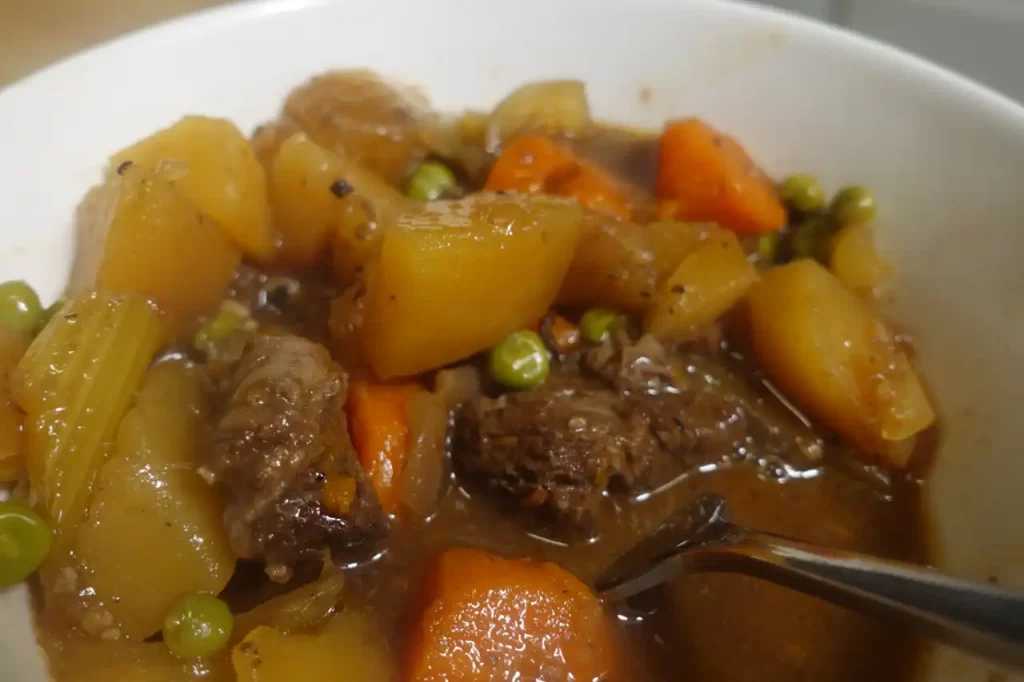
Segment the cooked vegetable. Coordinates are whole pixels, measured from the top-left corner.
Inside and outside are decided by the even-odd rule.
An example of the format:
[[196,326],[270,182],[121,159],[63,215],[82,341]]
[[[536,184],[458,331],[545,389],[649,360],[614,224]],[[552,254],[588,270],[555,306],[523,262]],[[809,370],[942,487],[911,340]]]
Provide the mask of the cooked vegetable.
[[197,593],[183,596],[173,604],[165,619],[162,633],[165,644],[174,655],[182,659],[195,659],[211,656],[226,646],[229,642],[233,626],[233,618],[229,608],[225,602],[210,594]]
[[266,262],[273,257],[275,247],[264,171],[248,141],[232,122],[223,119],[195,116],[186,116],[173,125],[117,153],[111,160],[111,168],[123,175],[127,163],[155,171],[169,179],[188,201],[201,211],[210,215],[249,257]]
[[404,508],[421,519],[427,519],[436,509],[445,473],[446,443],[450,405],[437,393],[420,390],[415,392],[406,403],[406,414],[410,446],[409,452],[399,486],[400,501]]
[[398,186],[408,171],[423,158],[425,151],[422,138],[424,121],[432,117],[421,97],[414,97],[411,92],[386,83],[368,70],[338,70],[323,74],[298,87],[289,94],[284,106],[284,116],[293,121],[317,144],[365,167],[393,186]]
[[826,200],[825,193],[817,178],[809,174],[796,174],[788,177],[780,183],[778,191],[782,200],[791,207],[803,212],[817,211],[824,208]]
[[20,582],[32,574],[40,565],[49,551],[52,540],[52,532],[48,525],[32,510],[20,504],[10,501],[0,501],[0,588]]
[[530,331],[538,332],[549,348],[561,354],[568,353],[579,348],[581,344],[581,334],[578,326],[560,315],[554,313],[550,313],[535,324],[529,326]]
[[430,202],[402,215],[384,238],[379,258],[368,273],[362,342],[363,350],[379,378],[411,375],[454,362],[494,346],[512,331],[520,329],[542,316],[552,303],[575,253],[580,233],[580,209],[573,203],[553,198],[482,193],[460,201]]
[[200,660],[182,660],[173,655],[163,642],[135,642],[124,639],[106,639],[84,636],[76,633],[69,636],[59,644],[60,656],[50,656],[49,672],[52,679],[70,682],[194,682],[198,679],[208,682],[234,682],[234,675],[229,662],[217,657]]
[[749,296],[752,343],[756,356],[768,375],[790,399],[869,453],[880,456],[888,465],[899,468],[906,466],[912,449],[912,437],[935,421],[933,410],[908,360],[880,319],[859,299],[816,261],[802,260],[769,271]]
[[517,135],[526,132],[537,133],[579,135],[590,127],[590,116],[583,82],[570,80],[554,80],[530,83],[520,86],[499,103],[490,116],[489,123],[490,134],[497,137],[498,143],[510,140]]
[[527,330],[521,330],[512,333],[492,349],[489,355],[489,368],[492,376],[495,380],[509,388],[517,390],[527,389],[540,384],[547,378],[549,370],[548,352],[541,338],[534,332]]
[[302,133],[291,137],[283,143],[273,164],[270,176],[270,194],[281,239],[279,258],[287,264],[301,266],[316,263],[332,246],[338,276],[346,283],[352,281],[379,240],[381,226],[389,222],[403,207],[405,200],[400,193],[351,159],[319,146]]
[[26,415],[26,450],[29,479],[33,493],[59,533],[75,529],[84,512],[93,478],[150,361],[167,338],[167,323],[163,316],[141,298],[108,294],[94,294],[74,299],[35,339],[11,376],[12,394]]
[[660,285],[675,272],[684,257],[690,253],[711,235],[720,232],[720,228],[712,224],[704,223],[688,223],[670,220],[652,222],[644,226],[647,237],[655,256],[655,280]]
[[823,262],[827,261],[830,242],[835,230],[835,223],[826,215],[811,215],[800,223],[789,236],[789,247],[791,259],[809,258]]
[[63,308],[66,303],[66,299],[63,296],[55,301],[43,311],[42,318],[40,321],[39,329],[48,324],[51,319]]
[[42,326],[43,318],[43,310],[37,294],[25,281],[9,281],[0,284],[0,326],[17,333],[28,334],[33,334]]
[[582,582],[555,564],[501,558],[476,549],[449,549],[431,561],[422,586],[423,609],[410,634],[404,681],[458,680],[462,682],[485,682],[497,678],[581,680],[618,679],[619,664],[614,636],[598,600]]
[[458,186],[458,182],[450,169],[442,163],[434,162],[425,162],[419,166],[410,179],[406,191],[408,197],[420,201],[431,201],[443,198],[446,194]]
[[122,418],[110,456],[97,473],[87,520],[80,528],[74,550],[77,557],[90,571],[89,587],[103,602],[123,636],[141,640],[159,630],[169,609],[180,595],[196,592],[220,593],[231,577],[235,563],[221,517],[222,504],[215,491],[195,472],[208,450],[207,433],[210,408],[199,371],[180,361],[160,363],[147,373],[133,408]]
[[730,309],[744,296],[757,279],[757,274],[734,234],[724,230],[717,230],[702,241],[682,260],[675,272],[662,284],[654,304],[644,318],[644,330],[660,339],[683,340],[691,338]]
[[585,311],[580,320],[580,330],[584,339],[592,343],[602,343],[610,338],[614,329],[623,324],[624,319],[621,314],[612,310],[596,308]]
[[388,514],[397,514],[400,510],[401,491],[400,484],[410,448],[406,406],[409,400],[420,388],[414,384],[372,384],[366,381],[354,380],[349,389],[347,408],[352,440],[359,456],[360,463],[371,479],[382,507]]
[[250,141],[256,156],[265,170],[269,179],[273,162],[277,158],[280,148],[286,140],[301,131],[297,123],[287,118],[283,118],[258,126],[254,132]]
[[522,136],[510,143],[492,168],[485,185],[485,190],[542,193],[574,198],[584,207],[600,210],[627,219],[632,215],[630,200],[623,186],[604,171],[594,165],[578,159],[571,151],[547,138],[538,136]]
[[341,598],[344,585],[344,573],[329,561],[325,561],[322,573],[319,579],[271,599],[235,617],[231,643],[238,643],[250,632],[260,626],[271,627],[283,634],[307,632],[316,629],[333,614]]
[[846,287],[858,294],[866,296],[876,296],[883,293],[886,284],[892,274],[892,268],[879,254],[875,247],[874,232],[869,223],[852,223],[841,229],[833,239],[831,244],[830,269]]
[[681,220],[706,221],[716,222],[740,234],[753,234],[779,229],[786,223],[786,212],[773,183],[754,163],[743,148],[734,140],[698,119],[692,118],[668,123],[663,131],[658,160],[657,188],[659,198],[676,202],[674,217]]
[[243,306],[231,300],[227,300],[221,303],[220,309],[200,327],[193,340],[193,344],[196,349],[208,352],[213,344],[223,340],[240,330],[250,325],[255,325],[248,310]]
[[137,293],[152,299],[163,310],[187,324],[192,316],[213,311],[225,295],[233,273],[240,261],[240,252],[214,220],[199,211],[177,191],[181,181],[173,181],[132,164],[119,174],[109,177],[104,185],[90,192],[80,208],[78,216],[78,247],[70,284],[71,295],[76,298],[95,289],[117,293]]
[[369,371],[369,363],[364,354],[361,336],[363,331],[365,300],[365,290],[361,282],[351,286],[331,301],[328,325],[331,341],[332,356],[348,371],[359,374],[365,374]]
[[781,242],[779,232],[763,233],[758,239],[757,249],[758,261],[764,265],[771,265],[778,260]]
[[351,611],[344,611],[334,616],[318,634],[284,634],[268,627],[259,627],[249,633],[241,643],[234,647],[231,657],[238,682],[336,682],[340,679],[350,682],[378,682],[395,679],[394,668],[389,651],[367,619]]
[[594,210],[585,210],[579,245],[556,300],[561,304],[573,306],[605,306],[631,312],[641,312],[649,306],[653,298],[656,282],[655,252],[645,227]]
[[850,186],[840,190],[833,199],[829,209],[831,213],[841,225],[864,223],[869,223],[874,220],[876,212],[876,201],[873,193],[865,187],[857,186]]

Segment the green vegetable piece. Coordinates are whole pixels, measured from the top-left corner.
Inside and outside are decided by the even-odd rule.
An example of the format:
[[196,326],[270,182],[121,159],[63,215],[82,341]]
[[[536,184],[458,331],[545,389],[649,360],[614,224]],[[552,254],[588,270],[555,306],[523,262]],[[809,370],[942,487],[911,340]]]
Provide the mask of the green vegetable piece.
[[817,178],[809,174],[795,174],[786,178],[779,186],[779,193],[782,199],[791,207],[804,212],[810,212],[822,209],[825,205],[826,200],[825,193]]
[[545,382],[549,372],[549,359],[548,352],[542,340],[535,332],[522,330],[511,334],[491,350],[489,360],[490,371],[494,379],[511,389],[518,390],[527,389]]
[[20,333],[33,334],[40,328],[43,317],[43,310],[37,294],[25,281],[9,281],[0,284],[0,325]]
[[830,212],[841,225],[869,223],[874,220],[876,213],[876,201],[874,195],[869,189],[859,186],[852,186],[841,189],[835,196],[830,207]]
[[227,604],[213,595],[199,593],[184,596],[174,603],[165,619],[162,633],[165,644],[174,655],[182,659],[194,659],[210,656],[218,652],[228,644],[233,628],[233,617]]
[[436,162],[426,162],[419,166],[409,181],[407,189],[407,197],[421,201],[433,201],[441,198],[458,184],[455,176],[449,168],[443,164]]
[[597,344],[602,343],[610,338],[612,333],[623,321],[623,316],[615,311],[601,308],[595,308],[586,311],[581,318],[579,326],[581,334],[585,340]]
[[790,238],[790,248],[792,259],[812,258],[823,262],[827,261],[829,244],[835,229],[834,222],[824,215],[816,215],[808,218],[795,229]]
[[0,588],[18,583],[30,576],[38,568],[49,552],[52,540],[52,532],[46,522],[26,506],[10,501],[0,502]]
[[759,261],[765,264],[772,264],[776,262],[778,255],[780,243],[780,234],[776,231],[767,233],[761,235],[758,240],[758,257]]
[[236,310],[232,307],[222,306],[219,312],[202,326],[196,334],[193,344],[199,350],[207,351],[213,343],[226,338],[243,327],[249,318],[241,312]]

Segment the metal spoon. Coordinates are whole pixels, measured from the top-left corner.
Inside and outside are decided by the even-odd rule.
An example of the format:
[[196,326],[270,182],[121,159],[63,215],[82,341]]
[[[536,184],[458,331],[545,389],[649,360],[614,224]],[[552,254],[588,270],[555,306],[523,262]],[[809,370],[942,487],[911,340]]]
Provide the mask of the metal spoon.
[[596,588],[604,599],[619,602],[690,572],[734,572],[764,579],[863,613],[901,620],[935,638],[1014,669],[1024,670],[1024,595],[1012,593],[996,587],[953,578],[926,567],[815,546],[775,534],[743,528],[730,522],[724,498],[706,494],[665,522],[660,529],[627,552],[597,581]]

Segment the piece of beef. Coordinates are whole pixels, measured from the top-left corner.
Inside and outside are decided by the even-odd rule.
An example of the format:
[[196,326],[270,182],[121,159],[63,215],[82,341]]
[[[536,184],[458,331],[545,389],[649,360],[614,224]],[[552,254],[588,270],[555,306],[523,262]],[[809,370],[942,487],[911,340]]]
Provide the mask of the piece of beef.
[[[271,579],[287,580],[296,562],[324,554],[371,551],[387,532],[387,524],[372,487],[360,467],[348,435],[343,409],[348,379],[323,346],[300,337],[259,335],[251,342],[224,387],[222,408],[216,426],[211,457],[202,474],[219,486],[225,502],[224,517],[232,549],[242,558],[263,558]],[[339,489],[354,491],[344,510],[324,502],[324,482],[349,480],[355,485],[342,484]]]
[[555,522],[569,537],[589,533],[600,500],[606,493],[634,495],[667,483],[696,466],[728,457],[743,440],[746,426],[742,411],[711,393],[677,390],[672,383],[672,367],[660,345],[651,338],[635,343],[611,343],[584,356],[575,369],[558,374],[536,390],[475,400],[457,414],[451,450],[460,471]]

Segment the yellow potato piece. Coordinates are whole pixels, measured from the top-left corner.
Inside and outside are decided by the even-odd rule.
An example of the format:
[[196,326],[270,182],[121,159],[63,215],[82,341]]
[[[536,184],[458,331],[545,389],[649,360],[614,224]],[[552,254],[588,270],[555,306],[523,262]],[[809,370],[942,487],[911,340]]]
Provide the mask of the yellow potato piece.
[[684,257],[672,275],[662,283],[655,303],[648,311],[644,321],[645,330],[658,338],[668,340],[685,340],[698,334],[702,328],[714,322],[740,301],[757,279],[756,271],[749,262],[734,233],[719,229],[711,232]]
[[[197,682],[235,682],[234,674],[227,655],[199,661],[186,661],[174,657],[163,642],[135,642],[124,639],[104,640],[73,633],[58,641],[49,632],[42,643],[49,654],[49,671],[52,679],[68,682]],[[55,648],[58,652],[50,653]]]
[[605,307],[633,313],[642,312],[653,302],[655,290],[655,255],[644,226],[597,211],[585,210],[580,239],[574,258],[557,297],[557,302],[565,305]]
[[378,682],[395,679],[394,665],[386,647],[364,618],[355,612],[345,611],[334,616],[317,635],[294,634],[286,635],[266,626],[254,628],[232,651],[232,662],[238,682],[336,682],[343,679],[347,682]]
[[912,451],[906,441],[933,423],[935,416],[922,387],[905,354],[895,344],[891,333],[867,304],[842,285],[837,278],[814,260],[801,260],[770,270],[749,296],[752,345],[759,363],[788,398],[869,453],[882,458],[889,466],[905,467]]
[[829,267],[837,278],[848,288],[858,294],[869,297],[883,295],[885,286],[892,275],[892,268],[880,255],[875,246],[873,227],[869,224],[860,224],[847,225],[832,239]]
[[316,263],[333,247],[336,271],[342,284],[353,281],[379,241],[383,227],[394,219],[408,202],[404,197],[374,174],[353,161],[317,145],[302,132],[289,138],[281,145],[270,174],[270,194],[281,241],[279,259],[290,266],[306,266]]
[[197,592],[220,593],[233,573],[235,558],[230,552],[216,492],[195,472],[208,446],[206,435],[209,406],[198,370],[182,362],[168,362],[155,366],[146,376],[135,406],[122,420],[112,455],[97,474],[87,522],[80,528],[75,553],[91,573],[88,584],[111,613],[123,636],[141,640],[160,630],[168,609],[180,595]]
[[75,296],[97,289],[109,292],[141,294],[153,301],[176,320],[182,321],[216,309],[225,294],[240,260],[240,252],[214,220],[197,209],[179,193],[174,184],[163,176],[132,165],[88,194],[78,212],[78,245],[69,290]]
[[536,195],[479,194],[463,200],[422,204],[400,216],[384,236],[379,258],[368,273],[362,338],[364,351],[374,371],[382,378],[415,374],[442,366],[492,347],[513,331],[526,326],[543,315],[555,298],[575,253],[580,234],[581,212],[576,202]]
[[264,170],[249,142],[233,123],[224,119],[187,115],[175,124],[117,153],[111,160],[111,169],[117,169],[127,161],[151,170],[164,169],[173,180],[176,188],[195,206],[215,219],[247,256],[260,261],[269,261],[274,257],[275,245]]

